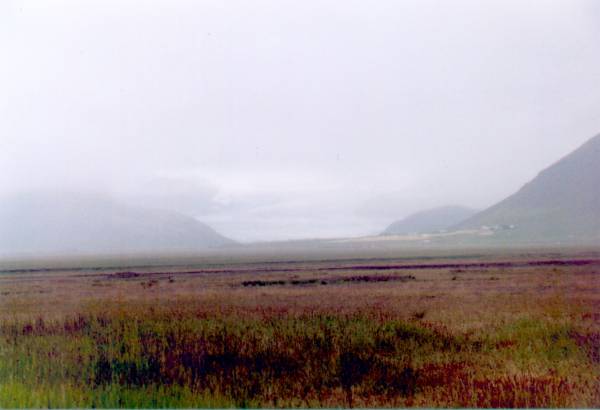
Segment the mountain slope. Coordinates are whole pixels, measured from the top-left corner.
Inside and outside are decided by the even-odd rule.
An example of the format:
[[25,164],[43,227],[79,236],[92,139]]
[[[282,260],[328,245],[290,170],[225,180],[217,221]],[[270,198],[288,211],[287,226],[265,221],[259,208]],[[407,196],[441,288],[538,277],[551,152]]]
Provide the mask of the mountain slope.
[[0,201],[0,253],[19,253],[23,252],[62,253],[76,252],[95,253],[111,253],[157,251],[192,250],[229,244],[233,242],[195,219],[175,212],[126,206],[102,196],[78,194],[61,195],[39,194],[30,194],[7,199]]
[[404,235],[414,233],[430,233],[448,229],[448,228],[465,220],[475,214],[477,211],[461,206],[444,206],[415,213],[399,221],[397,221],[388,226],[382,234],[385,235]]
[[600,240],[600,135],[597,135],[576,150],[542,172],[534,179],[521,188],[518,192],[484,211],[455,226],[454,229],[475,229],[485,226],[507,226],[514,225],[511,234],[515,238],[540,242],[562,240]]

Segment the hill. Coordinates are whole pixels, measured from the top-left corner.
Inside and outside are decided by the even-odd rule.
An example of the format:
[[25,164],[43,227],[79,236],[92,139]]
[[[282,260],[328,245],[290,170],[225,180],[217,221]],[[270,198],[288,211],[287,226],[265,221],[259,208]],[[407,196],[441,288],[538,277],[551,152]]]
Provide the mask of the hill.
[[454,226],[455,230],[470,229],[478,229],[484,226],[496,231],[496,236],[512,238],[521,241],[542,242],[555,241],[600,241],[600,135],[597,135],[573,152],[543,171],[539,175],[513,195],[493,206]]
[[399,221],[394,222],[386,228],[382,235],[404,235],[416,233],[431,233],[445,230],[465,220],[475,214],[477,211],[461,206],[444,206],[415,213]]
[[100,195],[78,194],[55,195],[49,194],[30,194],[17,196],[2,200],[0,206],[0,254],[21,253],[118,253],[160,251],[186,251],[232,244],[231,240],[221,235],[208,226],[191,217],[168,211],[142,208],[125,205]]

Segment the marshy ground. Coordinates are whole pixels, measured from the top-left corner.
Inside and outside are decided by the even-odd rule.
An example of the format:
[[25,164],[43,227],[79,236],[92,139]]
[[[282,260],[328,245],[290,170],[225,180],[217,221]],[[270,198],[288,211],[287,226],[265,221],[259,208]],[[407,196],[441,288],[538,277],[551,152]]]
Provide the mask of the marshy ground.
[[0,273],[0,407],[403,407],[407,406],[448,407],[600,407],[600,252],[567,250],[559,252],[517,252],[465,256],[358,258],[256,262],[191,263],[154,266],[6,269]]

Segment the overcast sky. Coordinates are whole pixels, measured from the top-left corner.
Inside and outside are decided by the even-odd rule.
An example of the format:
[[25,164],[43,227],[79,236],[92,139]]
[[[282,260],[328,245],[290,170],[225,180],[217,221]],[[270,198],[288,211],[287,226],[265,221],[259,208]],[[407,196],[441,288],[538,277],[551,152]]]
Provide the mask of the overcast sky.
[[411,212],[454,203],[482,209],[510,194],[546,167],[600,131],[600,1],[479,1],[322,1],[222,1],[14,1],[0,1],[0,196],[27,191],[101,191],[130,202],[175,209],[195,216],[230,237],[243,241],[372,234]]

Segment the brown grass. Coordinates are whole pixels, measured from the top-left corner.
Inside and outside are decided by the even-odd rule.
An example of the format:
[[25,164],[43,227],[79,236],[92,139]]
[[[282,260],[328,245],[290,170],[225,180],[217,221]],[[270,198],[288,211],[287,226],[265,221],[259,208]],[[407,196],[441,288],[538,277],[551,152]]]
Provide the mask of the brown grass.
[[[588,407],[599,406],[600,264],[588,258],[581,263],[566,256],[561,260],[534,255],[529,258],[510,256],[492,263],[455,260],[451,265],[433,260],[404,262],[391,260],[360,262],[289,262],[211,267],[191,266],[99,271],[8,272],[0,275],[0,357],[0,406],[36,406],[24,393],[32,392],[57,406],[140,407],[229,406],[335,407],[339,406]],[[61,399],[47,392],[59,386],[65,391]],[[20,401],[9,401],[8,396],[23,397]]]

